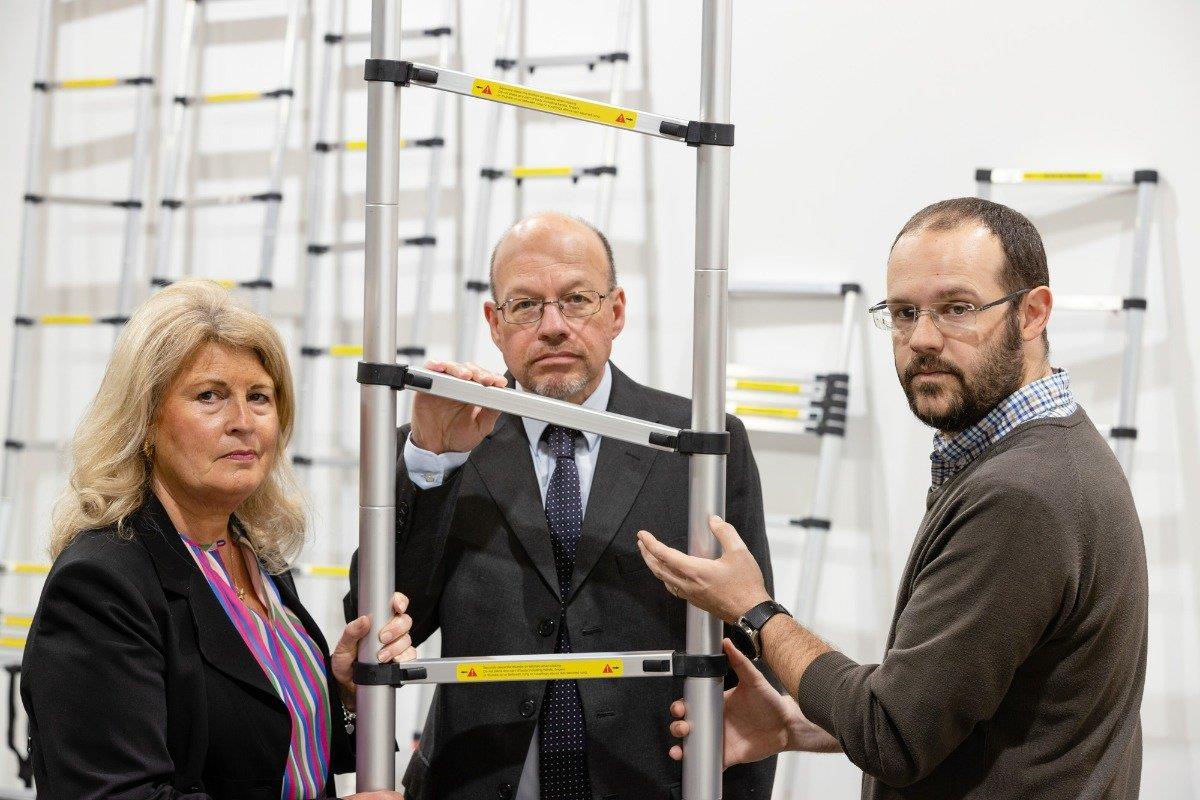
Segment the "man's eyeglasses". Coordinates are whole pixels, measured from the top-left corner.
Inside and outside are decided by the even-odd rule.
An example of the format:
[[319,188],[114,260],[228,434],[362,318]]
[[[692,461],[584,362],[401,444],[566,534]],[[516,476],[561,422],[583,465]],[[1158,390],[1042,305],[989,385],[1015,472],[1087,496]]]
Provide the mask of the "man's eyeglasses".
[[538,322],[543,316],[545,305],[556,305],[563,317],[578,318],[591,316],[597,313],[601,307],[603,300],[609,295],[590,290],[578,290],[564,295],[555,300],[540,300],[532,298],[510,298],[497,306],[504,320],[511,324],[530,324]]
[[953,301],[934,304],[924,309],[908,304],[891,303],[881,301],[868,309],[877,328],[903,335],[910,335],[915,329],[921,315],[928,314],[931,320],[939,330],[968,331],[974,330],[979,313],[985,310],[1017,300],[1031,290],[1023,289],[978,307],[969,302]]

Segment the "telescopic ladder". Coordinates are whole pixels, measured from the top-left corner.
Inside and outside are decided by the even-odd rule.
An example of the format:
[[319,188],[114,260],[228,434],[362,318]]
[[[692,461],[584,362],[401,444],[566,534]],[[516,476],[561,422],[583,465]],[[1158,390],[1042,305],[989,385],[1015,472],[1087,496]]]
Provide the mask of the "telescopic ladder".
[[[598,161],[584,164],[504,166],[500,163],[499,150],[504,104],[524,109],[522,104],[500,100],[488,108],[473,231],[457,315],[458,327],[455,349],[455,361],[473,361],[482,305],[490,290],[488,271],[495,185],[502,181],[513,181],[518,191],[526,181],[561,180],[573,184],[596,180],[596,204],[592,222],[600,231],[609,231],[613,200],[613,183],[617,174],[617,136],[624,123],[617,121],[606,128]],[[517,0],[503,0],[497,34],[495,66],[497,81],[521,80],[539,71],[566,68],[586,68],[589,72],[606,65],[611,71],[607,107],[620,107],[624,98],[633,15],[633,0],[620,0],[617,10],[617,36],[614,50],[550,56],[526,56],[523,51],[514,53],[514,37],[524,43],[524,13],[517,13]],[[524,116],[517,110],[517,157],[523,158],[525,135]],[[476,95],[488,100],[492,87],[481,87]],[[514,86],[514,90],[546,94],[521,86]]]
[[[35,452],[64,452],[64,441],[40,441],[27,434],[34,426],[28,416],[37,407],[36,386],[29,376],[31,339],[41,329],[60,326],[108,326],[115,331],[128,320],[142,244],[146,162],[150,146],[162,0],[147,0],[142,4],[137,74],[120,76],[100,75],[59,78],[54,63],[63,26],[67,24],[65,4],[56,0],[43,0],[40,5],[27,157],[27,172],[20,255],[18,264],[8,406],[0,499],[0,581],[10,576],[45,577],[47,564],[12,560],[13,531],[17,525],[16,491],[23,456]],[[40,313],[31,308],[31,293],[38,288],[46,260],[46,246],[51,236],[45,209],[59,206],[101,209],[124,216],[121,252],[115,302],[108,313],[99,315],[69,311]],[[117,101],[131,104],[134,115],[128,179],[120,192],[108,197],[61,194],[50,191],[47,159],[53,144],[52,95],[94,91],[114,94]],[[14,739],[17,682],[20,669],[18,654],[15,662],[5,665],[9,676],[8,746],[18,759],[20,780],[30,787],[33,775],[26,755]],[[6,607],[0,613],[0,648],[20,652],[31,621],[31,612]],[[30,587],[27,596],[37,596],[36,587]]]
[[[503,679],[515,673],[528,680],[683,676],[693,730],[683,762],[683,799],[718,800],[721,796],[723,679],[728,667],[721,650],[722,622],[693,606],[687,608],[686,652],[610,653],[502,656],[379,664],[372,643],[389,614],[395,578],[396,389],[420,391],[654,448],[686,454],[690,457],[689,500],[689,553],[714,558],[718,548],[707,524],[711,514],[724,514],[726,457],[730,439],[725,427],[725,371],[730,148],[734,129],[729,123],[732,7],[730,0],[703,0],[700,119],[687,121],[553,93],[401,60],[400,0],[373,0],[371,55],[365,66],[368,94],[366,283],[364,289],[364,359],[357,370],[361,388],[360,537],[359,608],[372,619],[372,631],[362,640],[354,673],[357,690],[357,785],[359,792],[395,788],[395,687],[412,682],[459,684]],[[428,370],[395,364],[400,101],[404,87],[422,86],[637,132],[697,147],[696,249],[692,429],[682,430],[509,389],[485,387]]]
[[[171,121],[164,151],[160,220],[152,286],[164,287],[181,276],[173,266],[175,232],[181,212],[220,206],[260,204],[264,207],[257,276],[249,279],[222,276],[217,279],[227,287],[254,290],[254,305],[260,313],[267,310],[267,291],[273,288],[273,271],[281,204],[285,156],[294,100],[298,39],[304,0],[284,0],[287,10],[279,82],[270,88],[209,92],[202,89],[200,76],[209,24],[207,0],[184,0],[181,38]],[[274,124],[264,191],[191,197],[185,196],[189,171],[196,157],[197,110],[208,106],[266,102],[274,106]]]
[[1115,424],[1103,429],[1110,439],[1119,462],[1128,479],[1131,475],[1134,444],[1138,434],[1136,408],[1143,339],[1150,233],[1154,211],[1154,198],[1159,176],[1157,170],[1147,169],[1116,171],[1033,171],[1021,169],[993,169],[981,168],[976,170],[977,196],[991,200],[992,187],[999,185],[1049,186],[1053,185],[1100,186],[1130,186],[1136,188],[1137,198],[1128,295],[1054,295],[1055,310],[1115,313],[1124,314],[1125,339]]

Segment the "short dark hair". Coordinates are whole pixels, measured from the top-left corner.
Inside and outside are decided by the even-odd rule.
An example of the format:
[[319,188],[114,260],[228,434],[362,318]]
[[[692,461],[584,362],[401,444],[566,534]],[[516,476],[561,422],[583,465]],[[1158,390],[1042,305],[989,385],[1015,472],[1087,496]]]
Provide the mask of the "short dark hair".
[[[892,249],[903,236],[925,230],[951,230],[972,222],[985,226],[1000,243],[1005,259],[1000,275],[1001,288],[1007,293],[1049,285],[1048,263],[1042,239],[1036,228],[1028,218],[1012,208],[984,199],[972,197],[961,197],[938,202],[924,208],[911,217],[893,241]],[[1048,336],[1043,332],[1043,340],[1048,348]]]
[[[613,252],[610,242],[603,232],[586,220],[577,216],[572,219],[589,229],[599,240],[605,254],[608,271],[608,282],[607,291],[613,291],[617,285],[617,277]],[[494,276],[496,255],[500,245],[506,238],[508,231],[500,238],[492,249],[489,262],[489,285],[493,300],[499,302]]]

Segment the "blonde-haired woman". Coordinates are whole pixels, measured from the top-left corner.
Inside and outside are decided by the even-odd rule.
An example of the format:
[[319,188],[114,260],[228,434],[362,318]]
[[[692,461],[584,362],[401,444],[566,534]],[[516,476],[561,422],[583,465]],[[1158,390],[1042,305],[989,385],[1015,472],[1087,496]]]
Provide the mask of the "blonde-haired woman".
[[[25,648],[22,689],[39,798],[280,799],[332,797],[333,773],[353,770],[351,737],[354,694],[350,673],[358,642],[370,627],[364,616],[347,626],[332,656],[317,626],[300,603],[287,565],[303,544],[305,514],[285,450],[296,415],[290,370],[280,339],[269,322],[243,306],[213,281],[187,280],[158,292],[134,313],[119,338],[99,390],[74,437],[71,481],[53,510],[52,565]],[[395,596],[395,615],[380,633],[382,660],[414,658],[403,596]],[[377,800],[401,796],[383,791],[354,797]]]

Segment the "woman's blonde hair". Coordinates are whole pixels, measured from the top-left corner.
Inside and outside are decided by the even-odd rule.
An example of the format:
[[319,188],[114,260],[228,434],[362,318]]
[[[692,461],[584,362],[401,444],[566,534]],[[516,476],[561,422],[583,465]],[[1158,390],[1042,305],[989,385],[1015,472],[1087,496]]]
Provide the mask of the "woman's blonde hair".
[[253,352],[275,384],[276,408],[280,429],[273,467],[264,481],[235,511],[257,553],[272,571],[282,571],[305,543],[305,507],[290,463],[285,455],[295,419],[295,398],[289,364],[280,337],[269,321],[236,301],[228,291],[212,280],[188,279],[176,283],[151,296],[134,314],[121,332],[95,398],[85,412],[72,441],[73,464],[69,482],[55,504],[51,526],[51,553],[55,558],[83,531],[116,525],[121,535],[132,536],[126,525],[127,517],[139,508],[150,485],[152,463],[144,451],[168,386],[201,348],[210,343]]

